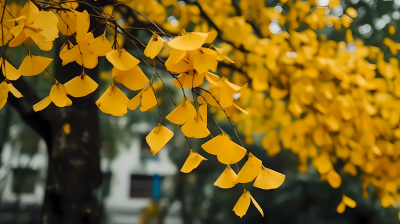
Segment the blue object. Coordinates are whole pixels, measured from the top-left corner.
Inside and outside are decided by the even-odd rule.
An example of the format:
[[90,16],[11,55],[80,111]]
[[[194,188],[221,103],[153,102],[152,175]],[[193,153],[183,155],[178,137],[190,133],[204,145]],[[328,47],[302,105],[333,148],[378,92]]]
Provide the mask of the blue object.
[[152,196],[153,200],[159,200],[161,196],[161,176],[157,174],[153,176],[152,187]]

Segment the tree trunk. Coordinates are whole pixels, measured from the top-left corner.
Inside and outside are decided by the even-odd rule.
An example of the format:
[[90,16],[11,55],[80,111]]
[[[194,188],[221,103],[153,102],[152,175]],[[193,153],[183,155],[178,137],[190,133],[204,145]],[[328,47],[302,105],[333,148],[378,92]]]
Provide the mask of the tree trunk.
[[[71,98],[73,102],[72,107],[60,108],[55,108],[48,116],[51,124],[52,136],[51,146],[48,151],[49,162],[44,203],[43,206],[43,223],[60,224],[95,224],[99,223],[100,217],[100,207],[97,197],[97,192],[101,182],[100,157],[100,141],[98,109],[95,103],[97,96],[96,92],[82,98]],[[76,64],[72,64],[57,69],[57,77],[59,82],[64,83],[82,73],[82,68]],[[98,75],[97,68],[86,73],[95,80]],[[71,132],[68,134],[63,131],[63,125],[70,125]]]

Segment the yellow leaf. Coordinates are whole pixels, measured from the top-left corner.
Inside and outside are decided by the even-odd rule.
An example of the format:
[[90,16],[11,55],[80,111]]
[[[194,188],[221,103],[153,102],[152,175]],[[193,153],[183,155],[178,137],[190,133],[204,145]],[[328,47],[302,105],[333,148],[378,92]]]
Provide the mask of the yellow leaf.
[[275,189],[282,185],[285,179],[285,175],[270,169],[263,167],[260,173],[258,175],[253,185],[255,187],[266,190]]
[[78,42],[82,41],[85,37],[89,29],[90,23],[90,17],[87,11],[85,9],[83,12],[79,12],[74,10],[71,10],[75,13],[77,22],[76,31],[76,41]]
[[203,138],[207,137],[210,133],[210,132],[204,124],[202,120],[200,118],[198,114],[194,117],[195,118],[190,119],[187,123],[182,126],[181,129],[184,135],[188,137],[197,138]]
[[262,209],[258,203],[256,201],[251,195],[249,192],[250,197],[252,202],[260,213],[261,213],[262,217],[264,217],[264,214]]
[[176,107],[171,113],[166,116],[166,119],[175,124],[181,125],[185,123],[196,116],[197,113],[195,107],[185,98],[183,102]]
[[16,98],[20,98],[24,96],[13,86],[11,82],[7,84],[9,90]]
[[130,54],[124,49],[120,49],[118,50],[114,50],[107,53],[106,56],[107,60],[115,67],[119,69],[119,70],[126,71],[134,67],[139,64],[140,61]]
[[340,175],[333,169],[327,174],[327,180],[330,185],[334,188],[338,188],[341,184],[342,180]]
[[0,109],[2,109],[6,103],[7,101],[9,89],[7,84],[4,80],[1,84],[0,82]]
[[246,149],[242,147],[231,141],[227,134],[223,132],[223,133],[213,138],[205,143],[201,146],[205,151],[211,154],[216,155],[219,161],[224,164],[233,164],[241,160],[245,155],[247,151]]
[[203,103],[199,108],[199,113],[205,125],[207,126],[208,122],[207,124],[207,111],[208,107],[207,103]]
[[97,37],[89,42],[89,47],[91,51],[95,54],[99,56],[106,56],[106,54],[112,51],[112,49],[111,45],[107,39],[104,34]]
[[[185,88],[192,88],[200,86],[204,81],[205,74],[203,73],[198,73],[195,71],[191,71],[187,73],[183,73],[179,75],[177,79],[176,79],[175,78],[173,82],[175,87],[180,88],[182,88],[182,86]],[[178,79],[179,81],[179,82],[176,80]]]
[[30,54],[25,57],[18,70],[19,73],[23,76],[34,76],[39,74],[45,70],[53,60],[54,59],[38,56],[36,56],[32,54]]
[[384,192],[381,197],[380,200],[381,205],[384,209],[385,208],[389,207],[392,203],[394,199],[393,198],[388,192]]
[[129,101],[129,100],[126,96],[115,84],[111,84],[103,94],[96,102],[96,104],[103,113],[108,114],[115,116],[124,116],[127,112],[127,105]]
[[4,62],[2,64],[2,71],[5,78],[6,76],[6,79],[11,80],[13,81],[18,79],[19,77],[20,79],[21,73],[19,71],[6,60],[4,60]]
[[40,111],[44,109],[49,106],[49,105],[51,102],[51,100],[49,96],[48,96],[42,100],[34,105],[33,106],[33,110],[36,112]]
[[52,49],[53,45],[53,41],[47,41],[47,38],[40,33],[37,33],[37,34],[31,37],[31,38],[33,41],[41,50],[46,51],[50,51]]
[[233,106],[238,109],[242,112],[247,115],[249,115],[249,112],[238,106],[234,103],[233,102]]
[[149,80],[146,76],[142,71],[138,65],[126,71],[119,70],[118,68],[114,67],[112,70],[112,75],[113,77],[117,82],[122,83],[128,88],[132,90],[138,90],[144,88],[149,81]]
[[193,66],[195,70],[199,73],[203,73],[210,69],[214,72],[215,72],[218,63],[217,59],[217,55],[216,52],[210,49],[206,48],[201,48],[201,49],[194,51],[189,54],[191,58],[192,61],[193,59]]
[[191,148],[191,151],[188,157],[183,165],[181,169],[181,172],[185,173],[189,173],[190,172],[194,169],[198,167],[200,163],[204,160],[208,160],[193,150]]
[[160,124],[158,124],[158,126],[153,129],[146,137],[146,141],[150,147],[150,149],[153,154],[154,155],[160,151],[165,145],[173,136],[174,134],[172,131]]
[[171,54],[168,58],[166,62],[167,69],[169,70],[168,68],[169,66],[177,63],[182,60],[185,56],[186,55],[186,51],[182,50],[173,49]]
[[392,25],[390,25],[388,29],[389,34],[393,35],[394,34],[396,30],[394,26]]
[[138,94],[130,100],[129,101],[127,105],[127,106],[130,110],[134,110],[139,106],[141,98],[142,92],[141,92]]
[[343,203],[347,206],[351,208],[355,208],[356,206],[356,202],[352,199],[349,197],[345,195],[343,195],[342,200]]
[[74,47],[73,46],[71,42],[67,41],[61,48],[59,55],[62,60],[62,65],[65,65],[71,62],[75,61],[75,58],[78,54],[80,57],[79,49]]
[[70,36],[74,34],[76,32],[77,24],[77,17],[74,12],[61,10],[59,11],[58,11],[57,15],[59,19],[57,26],[61,33],[66,36]]
[[26,23],[28,24],[33,23],[35,19],[38,15],[39,14],[39,10],[37,6],[31,1],[27,1],[23,8],[22,9],[20,13],[20,16],[26,16]]
[[270,90],[270,94],[272,99],[277,100],[279,100],[285,97],[288,93],[289,92],[285,89],[279,89],[274,86],[272,86]]
[[323,153],[318,157],[314,159],[313,158],[312,164],[319,172],[320,174],[324,174],[328,172],[333,169],[333,166],[328,154],[327,153]]
[[235,205],[233,209],[233,210],[237,216],[241,217],[241,218],[246,214],[248,209],[250,205],[250,200],[251,202],[250,196],[251,196],[249,192],[245,190]]
[[221,188],[226,189],[234,187],[236,183],[235,184],[235,180],[237,177],[236,173],[234,172],[230,166],[231,165],[227,165],[227,166],[220,176],[218,178],[214,183],[213,185]]
[[162,48],[164,43],[164,41],[160,36],[155,33],[154,32],[144,51],[144,54],[148,57],[152,59],[153,59],[158,55]]
[[49,97],[54,104],[59,107],[63,107],[68,106],[68,100],[67,93],[62,83],[56,82],[57,83],[53,84],[51,89]]
[[65,134],[68,134],[66,135],[70,134],[71,130],[70,124],[69,123],[65,123],[67,124],[64,124],[62,128]]
[[81,97],[86,96],[93,92],[98,88],[98,84],[92,79],[87,75],[84,73],[80,74],[82,75],[77,76],[66,83],[64,85],[67,93],[72,96],[75,97]]
[[227,134],[225,133],[219,134],[221,135],[216,136],[202,145],[201,147],[208,153],[213,155],[217,155],[224,151],[226,150],[222,148],[227,148],[229,151],[229,146],[231,146],[231,141]]
[[356,10],[354,8],[350,7],[346,9],[346,14],[353,18],[356,18],[358,14]]
[[35,19],[34,24],[40,31],[41,32],[37,32],[45,37],[46,37],[46,41],[53,41],[60,36],[58,34],[59,32],[57,25],[58,21],[59,21],[57,16],[52,12],[50,11],[45,11],[43,9]]
[[343,172],[346,173],[348,173],[352,175],[352,176],[356,176],[357,174],[357,169],[351,162],[347,162],[343,168]]
[[238,183],[247,183],[251,181],[259,175],[262,169],[262,161],[256,157],[251,153],[249,153],[248,156],[249,157],[247,161],[242,168],[238,174],[237,178],[235,182]]
[[174,49],[189,51],[190,50],[195,50],[200,48],[205,42],[209,34],[205,33],[190,32],[186,33],[185,32],[180,34],[181,35],[168,42],[165,42],[165,46],[166,45]]
[[337,207],[337,212],[340,214],[344,212],[346,208],[346,205],[342,202],[341,201]]
[[148,86],[148,87],[144,89],[142,93],[141,106],[140,111],[144,112],[157,105],[157,100],[153,89],[152,86]]

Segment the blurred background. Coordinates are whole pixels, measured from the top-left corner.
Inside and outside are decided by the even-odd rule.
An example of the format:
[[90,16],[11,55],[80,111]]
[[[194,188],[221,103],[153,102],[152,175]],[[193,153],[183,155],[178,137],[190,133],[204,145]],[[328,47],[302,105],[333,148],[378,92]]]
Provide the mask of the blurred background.
[[[249,186],[248,188],[265,212],[263,218],[252,204],[246,215],[241,219],[235,215],[232,209],[243,190],[240,185],[226,191],[212,185],[226,167],[210,156],[197,168],[187,175],[179,171],[190,152],[183,136],[176,125],[168,124],[167,127],[176,133],[173,139],[154,157],[145,140],[146,136],[159,122],[157,107],[148,112],[131,111],[123,117],[114,117],[98,112],[98,120],[100,136],[102,182],[101,187],[96,193],[100,202],[102,214],[101,224],[144,224],[148,223],[185,224],[243,223],[294,224],[383,224],[398,223],[398,205],[383,209],[371,185],[367,188],[370,197],[364,197],[362,190],[362,172],[355,176],[345,173],[341,174],[343,184],[335,190],[325,181],[321,181],[318,171],[309,164],[307,172],[299,172],[299,160],[297,155],[285,149],[271,158],[261,144],[262,135],[255,135],[252,144],[246,144],[246,148],[263,161],[265,166],[286,175],[286,179],[282,186],[275,190],[265,191]],[[0,224],[36,224],[40,223],[48,165],[46,143],[21,117],[11,104],[7,104],[0,112]],[[366,44],[376,46],[388,52],[387,47],[382,44],[383,38],[388,35],[388,26],[392,25],[397,28],[400,17],[400,0],[344,0],[331,13],[340,16],[349,5],[357,10],[358,16],[350,27],[354,35]],[[172,4],[162,0],[157,2],[164,10],[160,19],[165,21],[164,26],[173,33],[179,32],[181,28],[179,24],[181,18],[175,14]],[[25,80],[34,87],[40,99],[47,96],[53,79],[44,72],[40,76]],[[100,58],[98,71],[100,87],[95,93],[97,97],[106,89],[111,78],[111,66],[104,58]],[[159,99],[162,103],[162,114],[167,114],[174,108],[161,82],[157,81],[155,86]],[[316,32],[330,40],[340,41],[344,39],[345,29],[336,30],[330,25]],[[358,203],[354,209],[349,208],[342,214],[336,213],[336,208],[342,199],[342,194],[346,194]],[[26,55],[26,49],[22,46],[7,50],[8,58],[16,64],[20,64]],[[179,103],[182,97],[181,91],[173,87],[172,80],[165,70],[158,69],[175,100]],[[265,0],[267,7],[273,7],[276,13],[285,13],[288,7],[275,0]],[[136,30],[135,35],[146,44],[152,34],[144,30]],[[221,119],[218,124],[230,135],[234,136],[233,129],[227,120]],[[272,20],[269,26],[270,33],[280,33],[283,29],[276,20]],[[17,13],[26,1],[16,0],[9,3],[10,8]],[[208,155],[199,147],[205,140],[190,139],[191,143],[201,155]],[[138,52],[132,50],[134,46],[125,40],[121,39],[133,55],[140,59]],[[208,128],[213,134],[220,132],[210,118]],[[152,70],[141,63],[140,67],[147,76],[151,75]],[[184,28],[188,31],[192,31],[197,27],[191,20]],[[321,7],[328,6],[330,0],[318,0],[317,4]],[[52,57],[57,53],[54,49],[39,55]],[[127,91],[121,87],[128,97],[132,98],[137,93]],[[64,135],[68,135],[70,131],[68,126],[63,126]],[[195,2],[175,1],[181,6]],[[339,160],[334,166],[339,168],[345,165]],[[232,0],[231,4],[240,4],[239,0]],[[49,67],[51,74],[58,69]],[[168,52],[162,52],[161,57],[167,56]],[[122,15],[121,23],[127,22]],[[240,131],[239,136],[244,140],[244,136]],[[221,74],[219,68],[215,74]],[[33,51],[41,52],[33,47]]]

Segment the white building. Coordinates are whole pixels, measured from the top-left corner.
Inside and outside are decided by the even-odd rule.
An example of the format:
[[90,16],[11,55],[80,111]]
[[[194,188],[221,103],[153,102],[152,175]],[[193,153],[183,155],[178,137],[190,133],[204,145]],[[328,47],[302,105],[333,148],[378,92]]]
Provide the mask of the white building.
[[[104,157],[101,164],[103,172],[107,173],[111,172],[111,175],[106,175],[110,181],[106,177],[101,193],[107,191],[105,195],[100,195],[100,200],[104,202],[106,224],[135,224],[140,223],[140,215],[144,209],[152,205],[153,199],[158,199],[161,192],[161,185],[165,185],[164,177],[173,175],[177,172],[177,168],[172,162],[169,157],[169,149],[166,145],[156,156],[152,155],[145,140],[145,136],[153,129],[146,122],[132,125],[133,135],[130,143],[127,147],[119,146],[117,158],[110,162]],[[13,145],[6,143],[1,156],[2,165],[0,169],[0,193],[2,204],[13,204],[17,199],[17,191],[21,192],[20,197],[20,207],[37,207],[39,212],[44,196],[44,188],[47,164],[46,146],[42,140],[38,141],[38,152],[32,157],[23,152],[24,148],[21,144],[15,143]],[[163,222],[169,224],[178,224],[183,223],[179,217],[179,208],[170,210]],[[18,189],[18,176],[21,172],[25,174],[24,189]],[[8,220],[2,220],[0,215],[0,223],[6,223],[13,218],[5,218]]]

